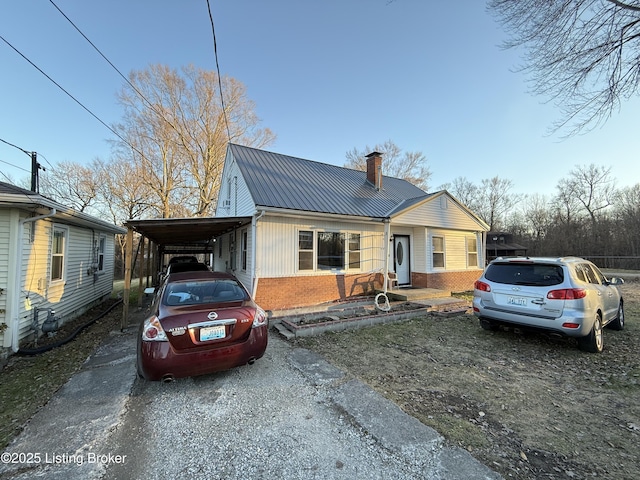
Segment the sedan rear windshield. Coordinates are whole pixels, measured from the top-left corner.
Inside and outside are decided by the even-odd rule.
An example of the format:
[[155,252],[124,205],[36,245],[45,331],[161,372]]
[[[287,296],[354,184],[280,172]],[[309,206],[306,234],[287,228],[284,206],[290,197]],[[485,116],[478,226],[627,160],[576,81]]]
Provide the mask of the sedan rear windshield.
[[166,287],[163,302],[165,305],[174,306],[241,301],[249,299],[246,290],[233,280],[225,280],[190,281],[169,283]]
[[557,265],[514,263],[496,263],[488,266],[485,274],[485,278],[490,281],[503,284],[534,286],[551,286],[561,284],[564,280],[564,272],[562,267]]

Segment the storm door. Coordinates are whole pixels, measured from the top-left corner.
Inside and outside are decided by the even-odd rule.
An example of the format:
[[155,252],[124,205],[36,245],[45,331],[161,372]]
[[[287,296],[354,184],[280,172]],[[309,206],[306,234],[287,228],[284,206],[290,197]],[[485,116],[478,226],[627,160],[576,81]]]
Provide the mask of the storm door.
[[394,269],[397,276],[399,286],[405,285],[410,285],[411,281],[410,262],[409,236],[403,235],[394,235]]

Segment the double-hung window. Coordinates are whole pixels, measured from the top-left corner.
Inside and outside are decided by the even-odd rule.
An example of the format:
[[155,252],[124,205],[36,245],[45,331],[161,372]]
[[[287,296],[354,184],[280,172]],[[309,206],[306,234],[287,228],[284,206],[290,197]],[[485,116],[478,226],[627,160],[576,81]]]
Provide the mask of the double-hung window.
[[298,270],[318,271],[333,270],[359,269],[361,260],[360,234],[352,233],[300,230],[298,234]]
[[104,236],[100,236],[98,247],[97,264],[97,268],[99,272],[103,272],[105,267],[104,263],[105,255],[106,241],[106,237]]
[[241,266],[243,271],[247,271],[247,264],[248,242],[248,232],[246,229],[241,232]]
[[432,236],[432,258],[433,268],[445,268],[445,256],[444,241],[444,237],[440,236]]
[[59,227],[54,227],[53,232],[51,255],[51,262],[50,277],[51,281],[61,281],[64,277],[64,268],[66,244],[67,230]]
[[477,267],[478,265],[477,239],[474,237],[466,237],[467,257],[467,267]]

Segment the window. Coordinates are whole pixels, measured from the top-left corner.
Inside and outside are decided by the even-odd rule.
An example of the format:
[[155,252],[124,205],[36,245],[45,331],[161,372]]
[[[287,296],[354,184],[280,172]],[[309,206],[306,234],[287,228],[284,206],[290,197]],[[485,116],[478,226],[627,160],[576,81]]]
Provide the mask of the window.
[[313,270],[313,231],[299,231],[298,248],[299,254],[298,269],[301,270]]
[[349,236],[348,252],[349,260],[348,265],[349,269],[360,269],[360,234],[351,233]]
[[359,269],[361,265],[361,251],[360,234],[335,232],[316,232],[303,230],[298,232],[298,270],[334,270]]
[[466,237],[467,253],[467,267],[478,267],[477,239],[475,237]]
[[235,236],[235,232],[233,232],[229,234],[229,247],[230,263],[229,267],[232,271],[236,269],[236,255]]
[[247,269],[247,252],[248,236],[248,232],[246,229],[242,231],[241,236],[241,260],[242,270],[246,271]]
[[444,268],[445,266],[444,238],[440,236],[432,236],[432,256],[433,268]]
[[58,281],[63,280],[64,268],[64,263],[66,236],[66,230],[54,226],[51,259],[51,281]]
[[99,240],[98,248],[97,263],[98,271],[103,273],[104,269],[104,259],[106,243],[106,238],[105,236],[101,236]]
[[317,270],[344,269],[345,265],[345,245],[344,236],[337,232],[317,232]]

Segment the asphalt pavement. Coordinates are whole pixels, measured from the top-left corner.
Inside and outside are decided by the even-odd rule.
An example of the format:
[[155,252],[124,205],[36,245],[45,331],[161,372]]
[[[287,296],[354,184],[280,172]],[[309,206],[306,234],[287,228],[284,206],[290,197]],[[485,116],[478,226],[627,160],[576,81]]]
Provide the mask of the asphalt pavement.
[[136,328],[123,332],[114,332],[83,366],[28,423],[23,431],[2,454],[0,479],[95,479],[108,480],[131,479],[395,479],[500,479],[499,475],[473,458],[466,450],[448,447],[440,435],[361,382],[348,376],[314,352],[294,346],[272,332],[265,356],[254,364],[211,375],[177,380],[168,384],[137,379],[135,372],[135,350]]

